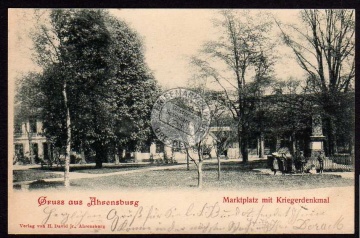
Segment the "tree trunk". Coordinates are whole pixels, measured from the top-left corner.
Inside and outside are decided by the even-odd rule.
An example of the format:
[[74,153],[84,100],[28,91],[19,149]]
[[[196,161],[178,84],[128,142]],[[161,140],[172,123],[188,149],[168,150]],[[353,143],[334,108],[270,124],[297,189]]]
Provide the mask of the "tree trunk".
[[102,164],[104,160],[106,157],[106,152],[104,146],[101,142],[97,141],[99,142],[95,142],[94,147],[96,154],[95,162],[96,164],[95,168],[102,168]]
[[239,160],[241,155],[242,158],[243,157],[242,154],[242,141],[239,135],[238,141],[238,145],[239,149],[238,147],[239,155]]
[[69,187],[70,185],[70,168],[69,170],[70,164],[70,159],[71,143],[71,139],[70,114],[68,104],[66,88],[67,86],[66,81],[64,84],[63,93],[64,101],[66,109],[66,128],[67,134],[66,147],[65,162],[64,181],[64,185],[65,187]]
[[242,127],[241,144],[240,142],[241,147],[240,147],[241,149],[242,159],[243,157],[242,161],[243,163],[247,163],[248,161],[248,137],[247,130],[244,125],[243,127],[242,125]]
[[51,162],[52,164],[53,162],[53,152],[52,154],[53,148],[52,143],[49,142],[48,145],[48,157]]
[[247,163],[248,161],[248,142],[246,138],[243,138],[242,142],[242,146],[241,150],[243,159],[242,161],[243,163]]
[[258,141],[259,145],[259,153],[258,151],[259,158],[264,158],[264,137],[263,133],[261,133],[259,139],[259,143]]
[[296,151],[296,141],[297,140],[293,139],[292,144],[292,155],[295,155]]
[[115,165],[118,165],[119,163],[119,158],[120,150],[117,144],[115,142],[115,148],[114,153],[115,151],[114,155],[115,153]]
[[221,164],[220,157],[221,156],[217,155],[217,160],[218,166],[217,170],[218,174],[218,180],[222,179],[221,178]]
[[97,143],[95,150],[96,152],[96,164],[95,168],[102,168],[103,157],[104,155],[102,145],[101,147],[100,143]]
[[296,150],[296,144],[295,133],[293,132],[291,136],[291,146],[292,144],[291,148],[291,152],[294,157]]
[[186,157],[187,155],[186,160],[187,158],[187,170],[190,170],[189,163],[190,162],[189,159],[189,155],[187,153]]
[[353,147],[354,142],[353,141],[354,137],[352,134],[348,144],[348,152],[350,155],[354,155],[354,145]]
[[82,140],[81,143],[81,149],[80,147],[81,151],[81,154],[80,152],[81,156],[81,162],[79,163],[83,164],[86,164],[87,163],[86,160],[85,156],[85,152]]
[[203,162],[202,158],[200,161],[199,159],[198,168],[198,188],[202,188],[203,182],[203,173],[202,168]]
[[334,155],[336,152],[337,154],[336,138],[336,134],[335,130],[334,119],[330,117],[328,121],[328,146],[329,156]]
[[245,149],[246,144],[245,139],[246,141],[245,134],[244,130],[241,130],[239,126],[238,129],[238,138],[239,154],[239,158],[241,153],[242,161],[243,163],[247,163],[248,159],[247,146]]
[[202,188],[203,180],[203,173],[202,169],[203,161],[203,149],[200,141],[198,144],[198,152],[197,150],[198,156],[198,160],[199,160],[197,168],[198,170],[198,188]]
[[29,154],[30,164],[34,164],[35,163],[33,154],[32,141],[32,136],[28,128],[27,123],[26,121],[25,124],[25,130],[27,134],[28,138],[29,148]]
[[99,156],[100,157],[96,156],[96,163],[95,168],[99,169],[102,168],[102,158]]

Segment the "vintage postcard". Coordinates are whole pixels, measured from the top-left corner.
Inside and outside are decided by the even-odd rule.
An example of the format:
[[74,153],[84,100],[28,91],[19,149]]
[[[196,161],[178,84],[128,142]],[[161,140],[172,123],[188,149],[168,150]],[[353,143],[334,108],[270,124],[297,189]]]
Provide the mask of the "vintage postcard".
[[8,230],[10,234],[354,234],[355,230],[355,60],[355,9],[122,9],[33,9],[9,8],[8,13],[8,61],[9,115],[8,148],[9,179]]

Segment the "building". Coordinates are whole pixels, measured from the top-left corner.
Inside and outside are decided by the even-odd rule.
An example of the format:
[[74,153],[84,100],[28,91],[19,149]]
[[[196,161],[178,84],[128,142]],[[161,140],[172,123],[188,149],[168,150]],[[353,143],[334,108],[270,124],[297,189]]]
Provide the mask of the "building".
[[15,123],[14,128],[14,145],[15,155],[22,158],[27,157],[31,159],[30,163],[34,163],[38,158],[48,159],[50,151],[50,145],[47,141],[45,136],[43,134],[42,121],[35,118],[33,118],[23,122],[19,122]]

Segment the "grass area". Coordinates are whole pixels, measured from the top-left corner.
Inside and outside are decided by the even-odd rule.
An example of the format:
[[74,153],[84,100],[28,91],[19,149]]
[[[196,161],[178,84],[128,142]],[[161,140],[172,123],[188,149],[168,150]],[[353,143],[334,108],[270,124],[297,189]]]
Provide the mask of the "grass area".
[[[217,165],[213,163],[208,164],[204,164],[203,173],[203,185],[204,189],[232,190],[258,190],[267,191],[307,189],[330,187],[354,186],[354,179],[343,178],[338,175],[325,174],[321,175],[315,174],[293,175],[273,175],[261,173],[258,169],[262,169],[266,167],[266,161],[252,161],[245,165],[239,162],[229,161],[222,162],[222,174],[221,181],[217,180]],[[77,190],[81,189],[88,190],[107,190],[123,188],[132,189],[165,189],[178,188],[182,189],[195,188],[197,185],[197,172],[193,164],[188,172],[185,167],[158,170],[135,173],[107,176],[94,178],[78,179],[71,181],[72,188]],[[30,186],[30,189],[50,188],[62,189],[62,182],[51,182],[39,181]],[[134,166],[126,168],[103,168],[102,170],[113,171],[118,171],[122,169],[132,169],[145,167],[142,165],[140,166]],[[88,171],[84,169],[83,172]],[[88,170],[94,172],[95,170]],[[149,165],[144,166],[149,167]]]
[[[221,170],[226,172],[227,171],[251,171],[255,169],[262,169],[267,167],[267,161],[265,160],[257,160],[251,161],[246,164],[241,163],[243,162],[237,161],[228,161],[224,160],[226,161],[221,161]],[[203,171],[213,170],[216,171],[217,169],[217,163],[205,163],[203,167]]]
[[[111,164],[105,164],[104,163],[103,168],[99,169],[100,168],[95,168],[95,164],[90,164],[80,165],[76,164],[78,165],[70,165],[70,172],[86,173],[91,174],[101,174],[112,173],[122,171],[127,171],[145,168],[153,167],[166,166],[179,165],[177,164],[117,164],[119,165]],[[61,167],[55,166],[53,167],[49,167],[37,168],[36,170],[56,171],[59,172],[64,171],[64,167]]]
[[[208,188],[226,190],[273,190],[306,189],[327,187],[346,186],[354,185],[354,181],[350,179],[345,179],[337,175],[325,175],[307,174],[302,176],[296,175],[279,175],[275,176],[254,171],[237,171],[225,170],[220,181],[217,180],[217,172],[213,170],[205,170],[203,178],[204,183],[203,187]],[[185,188],[196,187],[197,183],[197,174],[195,170],[188,171],[183,169],[181,170],[166,170],[150,171],[145,173],[129,174],[118,176],[114,176],[102,177],[94,179],[81,179],[73,181],[73,184],[82,188],[91,189],[113,189],[121,187],[132,188]]]
[[[38,180],[34,182],[33,181],[30,185],[29,183],[29,188],[30,190],[45,189],[59,189],[61,190],[65,189],[63,185],[64,184],[63,181],[57,181],[47,182],[43,180]],[[21,189],[21,185],[14,185],[14,189]]]
[[63,177],[62,175],[51,173],[45,171],[39,170],[34,170],[28,169],[30,170],[17,170],[13,171],[13,182],[29,181],[36,180],[46,179],[53,178],[59,178]]
[[102,174],[118,172],[123,171],[129,171],[134,170],[147,168],[152,167],[156,167],[167,166],[178,165],[176,164],[121,164],[117,165],[112,165],[108,167],[106,166],[100,169],[98,169],[94,167],[80,168],[82,167],[73,168],[73,171],[82,173],[95,174]]

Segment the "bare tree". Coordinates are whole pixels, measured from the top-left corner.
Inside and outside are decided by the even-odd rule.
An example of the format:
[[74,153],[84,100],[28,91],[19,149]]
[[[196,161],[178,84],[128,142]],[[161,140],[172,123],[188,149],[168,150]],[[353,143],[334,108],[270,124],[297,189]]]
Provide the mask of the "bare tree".
[[[210,102],[212,123],[217,128],[226,126],[227,127],[231,125],[229,125],[228,114],[227,116],[228,111],[224,103],[223,98],[221,94],[215,91],[208,91],[205,96],[208,102]],[[221,162],[220,158],[223,153],[228,149],[229,145],[229,140],[230,136],[227,132],[219,130],[221,132],[212,132],[214,139],[213,137],[211,148],[215,150],[217,162],[217,166],[218,180],[222,179],[221,178]]]
[[[248,106],[247,97],[248,89],[247,84],[252,81],[256,77],[271,69],[270,58],[273,48],[268,36],[268,33],[271,27],[271,22],[260,22],[254,19],[254,16],[250,15],[248,11],[224,10],[220,12],[221,19],[214,21],[215,25],[221,32],[218,41],[210,41],[205,44],[199,56],[192,58],[192,64],[195,65],[199,73],[198,78],[209,78],[221,88],[225,96],[227,105],[233,117],[237,122],[238,134],[238,143],[241,151],[243,162],[248,162],[249,130],[249,121],[251,121],[251,113]],[[258,63],[262,61],[263,65]]]
[[284,43],[291,48],[294,53],[299,65],[306,71],[309,76],[307,79],[307,90],[312,93],[318,94],[320,99],[318,104],[321,104],[326,115],[329,146],[329,154],[336,153],[336,132],[335,123],[337,103],[340,93],[345,93],[352,90],[355,74],[355,14],[354,10],[348,10],[330,9],[328,10],[305,10],[301,11],[302,27],[298,27],[293,25],[284,25],[277,21]]
[[[185,149],[187,156],[187,158],[191,160],[195,165],[197,169],[198,178],[198,182],[197,184],[198,188],[202,188],[203,184],[203,170],[202,170],[204,158],[203,157],[203,150],[204,145],[203,141],[200,141],[193,146],[189,146],[189,144],[185,145]],[[192,154],[188,151],[191,150],[192,150],[196,152],[196,156],[190,155]]]

